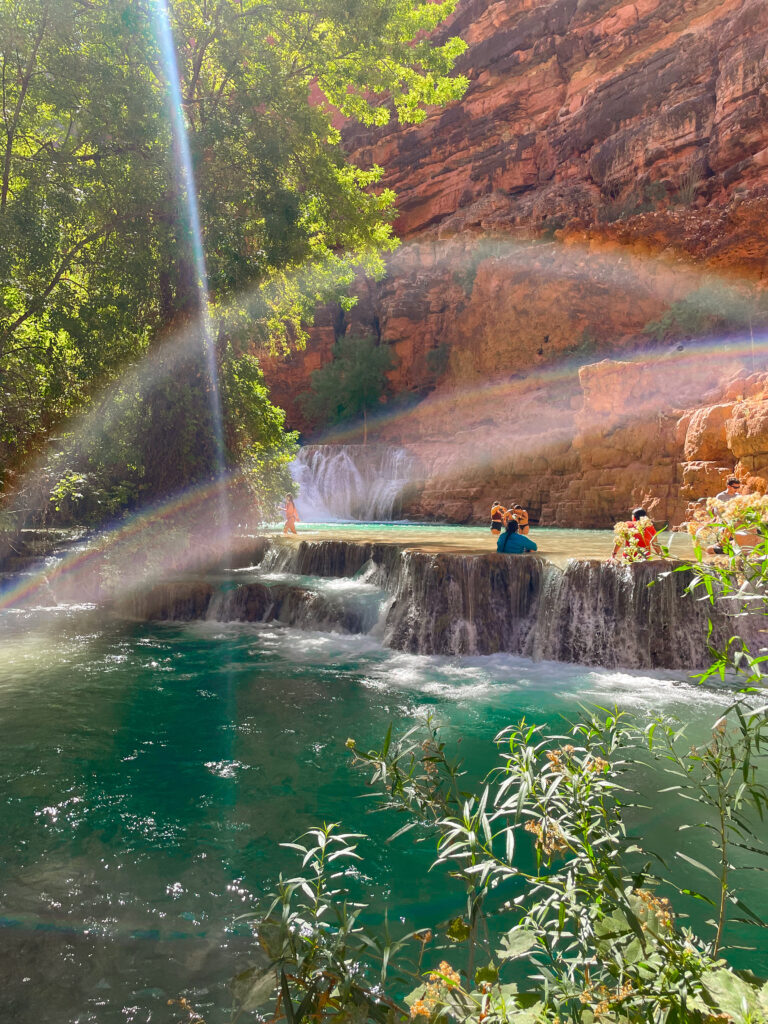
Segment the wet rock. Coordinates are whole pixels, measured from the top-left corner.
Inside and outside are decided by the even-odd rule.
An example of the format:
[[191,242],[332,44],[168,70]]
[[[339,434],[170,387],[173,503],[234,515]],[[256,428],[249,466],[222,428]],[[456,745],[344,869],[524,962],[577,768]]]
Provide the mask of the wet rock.
[[113,607],[118,613],[141,621],[191,621],[206,618],[215,588],[211,584],[201,581],[174,581],[152,587],[144,591],[139,591],[118,600]]
[[697,669],[709,663],[708,644],[722,645],[735,633],[762,644],[763,617],[733,619],[722,603],[711,606],[684,593],[691,576],[674,570],[683,563],[656,561],[623,566],[595,560],[572,560],[564,571],[534,555],[504,556],[493,553],[469,555],[402,550],[398,545],[324,541],[291,546],[272,542],[284,565],[322,566],[329,571],[314,574],[331,580],[365,573],[365,580],[391,595],[382,624],[382,598],[373,591],[362,596],[353,589],[333,592],[307,581],[300,583],[227,582],[224,586],[192,581],[168,583],[122,601],[121,612],[145,620],[187,621],[204,618],[220,622],[271,622],[307,630],[327,630],[361,634],[377,629],[385,644],[393,649],[428,655],[487,655],[503,652],[547,660],[626,669]]

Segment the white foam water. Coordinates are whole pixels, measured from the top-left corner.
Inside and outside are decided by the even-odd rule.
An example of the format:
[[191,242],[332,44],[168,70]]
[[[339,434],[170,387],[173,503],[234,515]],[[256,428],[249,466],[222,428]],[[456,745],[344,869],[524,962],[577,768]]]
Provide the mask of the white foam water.
[[297,508],[302,521],[315,523],[350,520],[367,521],[390,521],[399,517],[403,491],[413,480],[418,471],[415,459],[405,449],[387,445],[311,445],[301,449],[291,467],[292,474],[298,486]]

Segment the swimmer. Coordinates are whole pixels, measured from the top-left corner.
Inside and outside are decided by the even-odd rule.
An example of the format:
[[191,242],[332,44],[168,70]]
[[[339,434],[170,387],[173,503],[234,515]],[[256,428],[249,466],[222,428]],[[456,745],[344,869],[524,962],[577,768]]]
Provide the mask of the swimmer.
[[538,546],[532,540],[520,534],[517,519],[511,518],[507,524],[505,533],[498,538],[497,545],[497,551],[500,553],[519,554],[536,551]]
[[298,514],[291,494],[286,494],[285,505],[280,507],[285,514],[286,519],[283,530],[283,534],[291,533],[297,535],[296,524],[299,520]]
[[529,516],[527,511],[519,504],[515,504],[511,514],[518,523],[520,533],[527,536],[530,530],[529,523]]
[[493,534],[500,534],[502,527],[503,527],[507,510],[496,500],[492,503],[491,512],[491,522],[490,529]]

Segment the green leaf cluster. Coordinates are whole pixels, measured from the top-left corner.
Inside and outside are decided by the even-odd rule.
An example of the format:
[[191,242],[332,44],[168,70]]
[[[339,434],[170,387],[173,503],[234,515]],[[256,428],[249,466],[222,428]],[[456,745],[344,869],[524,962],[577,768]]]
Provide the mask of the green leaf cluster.
[[332,361],[312,373],[310,390],[299,397],[305,413],[316,426],[326,426],[367,415],[378,407],[391,390],[387,375],[394,365],[394,359],[389,346],[379,343],[371,336],[358,337],[348,334],[338,339],[333,348]]
[[[452,12],[456,0],[433,4],[422,0],[167,0],[0,0],[0,466],[17,471],[56,426],[97,398],[103,387],[170,333],[183,334],[201,314],[195,248],[199,240],[205,253],[217,364],[268,348],[302,344],[317,301],[341,295],[359,270],[381,273],[383,252],[393,247],[394,194],[378,186],[382,169],[354,167],[342,151],[333,109],[368,123],[384,124],[393,113],[403,121],[419,121],[430,105],[460,98],[467,81],[450,73],[465,44],[455,38],[434,44],[427,34]],[[181,115],[188,137],[199,204],[202,238],[193,238],[173,126],[170,72],[159,44],[159,16],[167,8],[178,58]],[[226,427],[242,438],[245,421]],[[257,434],[243,444],[253,452]]]
[[[692,749],[681,732],[659,719],[644,734],[617,713],[599,710],[583,716],[565,735],[555,735],[522,721],[497,736],[501,762],[478,789],[466,790],[461,762],[452,758],[431,721],[393,737],[391,727],[380,750],[363,751],[351,740],[346,742],[357,765],[367,771],[382,808],[407,818],[392,840],[417,827],[420,839],[433,836],[436,846],[435,868],[442,867],[464,903],[463,913],[427,934],[379,935],[366,926],[346,871],[327,876],[319,869],[321,850],[331,849],[336,826],[312,832],[318,842],[294,846],[302,856],[302,873],[281,886],[252,922],[270,962],[273,982],[259,989],[258,1009],[274,1020],[292,1019],[285,1006],[300,1003],[325,984],[325,1001],[312,994],[311,1014],[316,1021],[353,1011],[359,1020],[463,1021],[478,1024],[579,1021],[709,1024],[716,1019],[753,1024],[768,1021],[768,984],[732,969],[723,957],[727,922],[743,918],[763,929],[765,919],[745,904],[738,892],[738,854],[753,846],[766,856],[756,819],[766,804],[766,790],[754,769],[764,755],[768,726],[764,709],[742,715],[735,730],[717,723],[711,741]],[[674,884],[665,861],[643,849],[641,838],[628,834],[624,818],[638,797],[632,780],[645,750],[674,778],[670,799],[696,800],[702,828],[713,835],[714,869],[680,850],[679,856],[703,877],[701,891]],[[687,925],[683,902],[692,898],[715,907],[715,918],[700,935]],[[360,857],[361,836],[339,837],[337,857]],[[343,940],[343,956],[328,960],[329,944]],[[446,958],[429,969],[422,966],[425,956]],[[730,872],[723,891],[717,860]],[[403,987],[409,978],[414,989],[405,997]],[[354,905],[354,928],[347,926]]]
[[644,327],[645,332],[654,336],[659,341],[702,338],[731,332],[756,329],[768,320],[768,306],[764,296],[751,289],[727,284],[720,281],[710,281],[673,304],[658,320],[649,322]]

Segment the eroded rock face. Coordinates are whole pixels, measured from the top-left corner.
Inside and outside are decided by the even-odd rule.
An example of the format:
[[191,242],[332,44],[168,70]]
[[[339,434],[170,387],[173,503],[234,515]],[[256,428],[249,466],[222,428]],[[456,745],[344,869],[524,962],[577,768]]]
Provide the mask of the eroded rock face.
[[492,498],[516,497],[549,524],[605,526],[635,504],[650,504],[660,518],[676,518],[699,486],[709,488],[737,467],[757,483],[768,478],[768,423],[754,394],[743,394],[744,362],[740,357],[693,360],[660,351],[648,326],[680,299],[712,284],[711,273],[760,284],[768,281],[765,229],[768,215],[768,3],[750,0],[463,0],[444,34],[461,34],[470,45],[459,66],[471,83],[464,100],[414,126],[346,130],[346,145],[360,165],[381,164],[398,196],[398,231],[404,240],[382,282],[361,281],[352,313],[323,309],[306,352],[264,366],[276,401],[287,409],[291,425],[306,428],[296,396],[308,387],[311,372],[329,360],[334,339],[341,333],[372,333],[392,348],[398,363],[390,375],[395,392],[429,399],[379,430],[378,440],[431,453],[433,472],[412,498],[407,515],[482,521]]
[[730,461],[732,453],[729,447],[726,424],[733,410],[732,404],[726,403],[698,409],[690,416],[684,442],[684,453],[686,461]]

